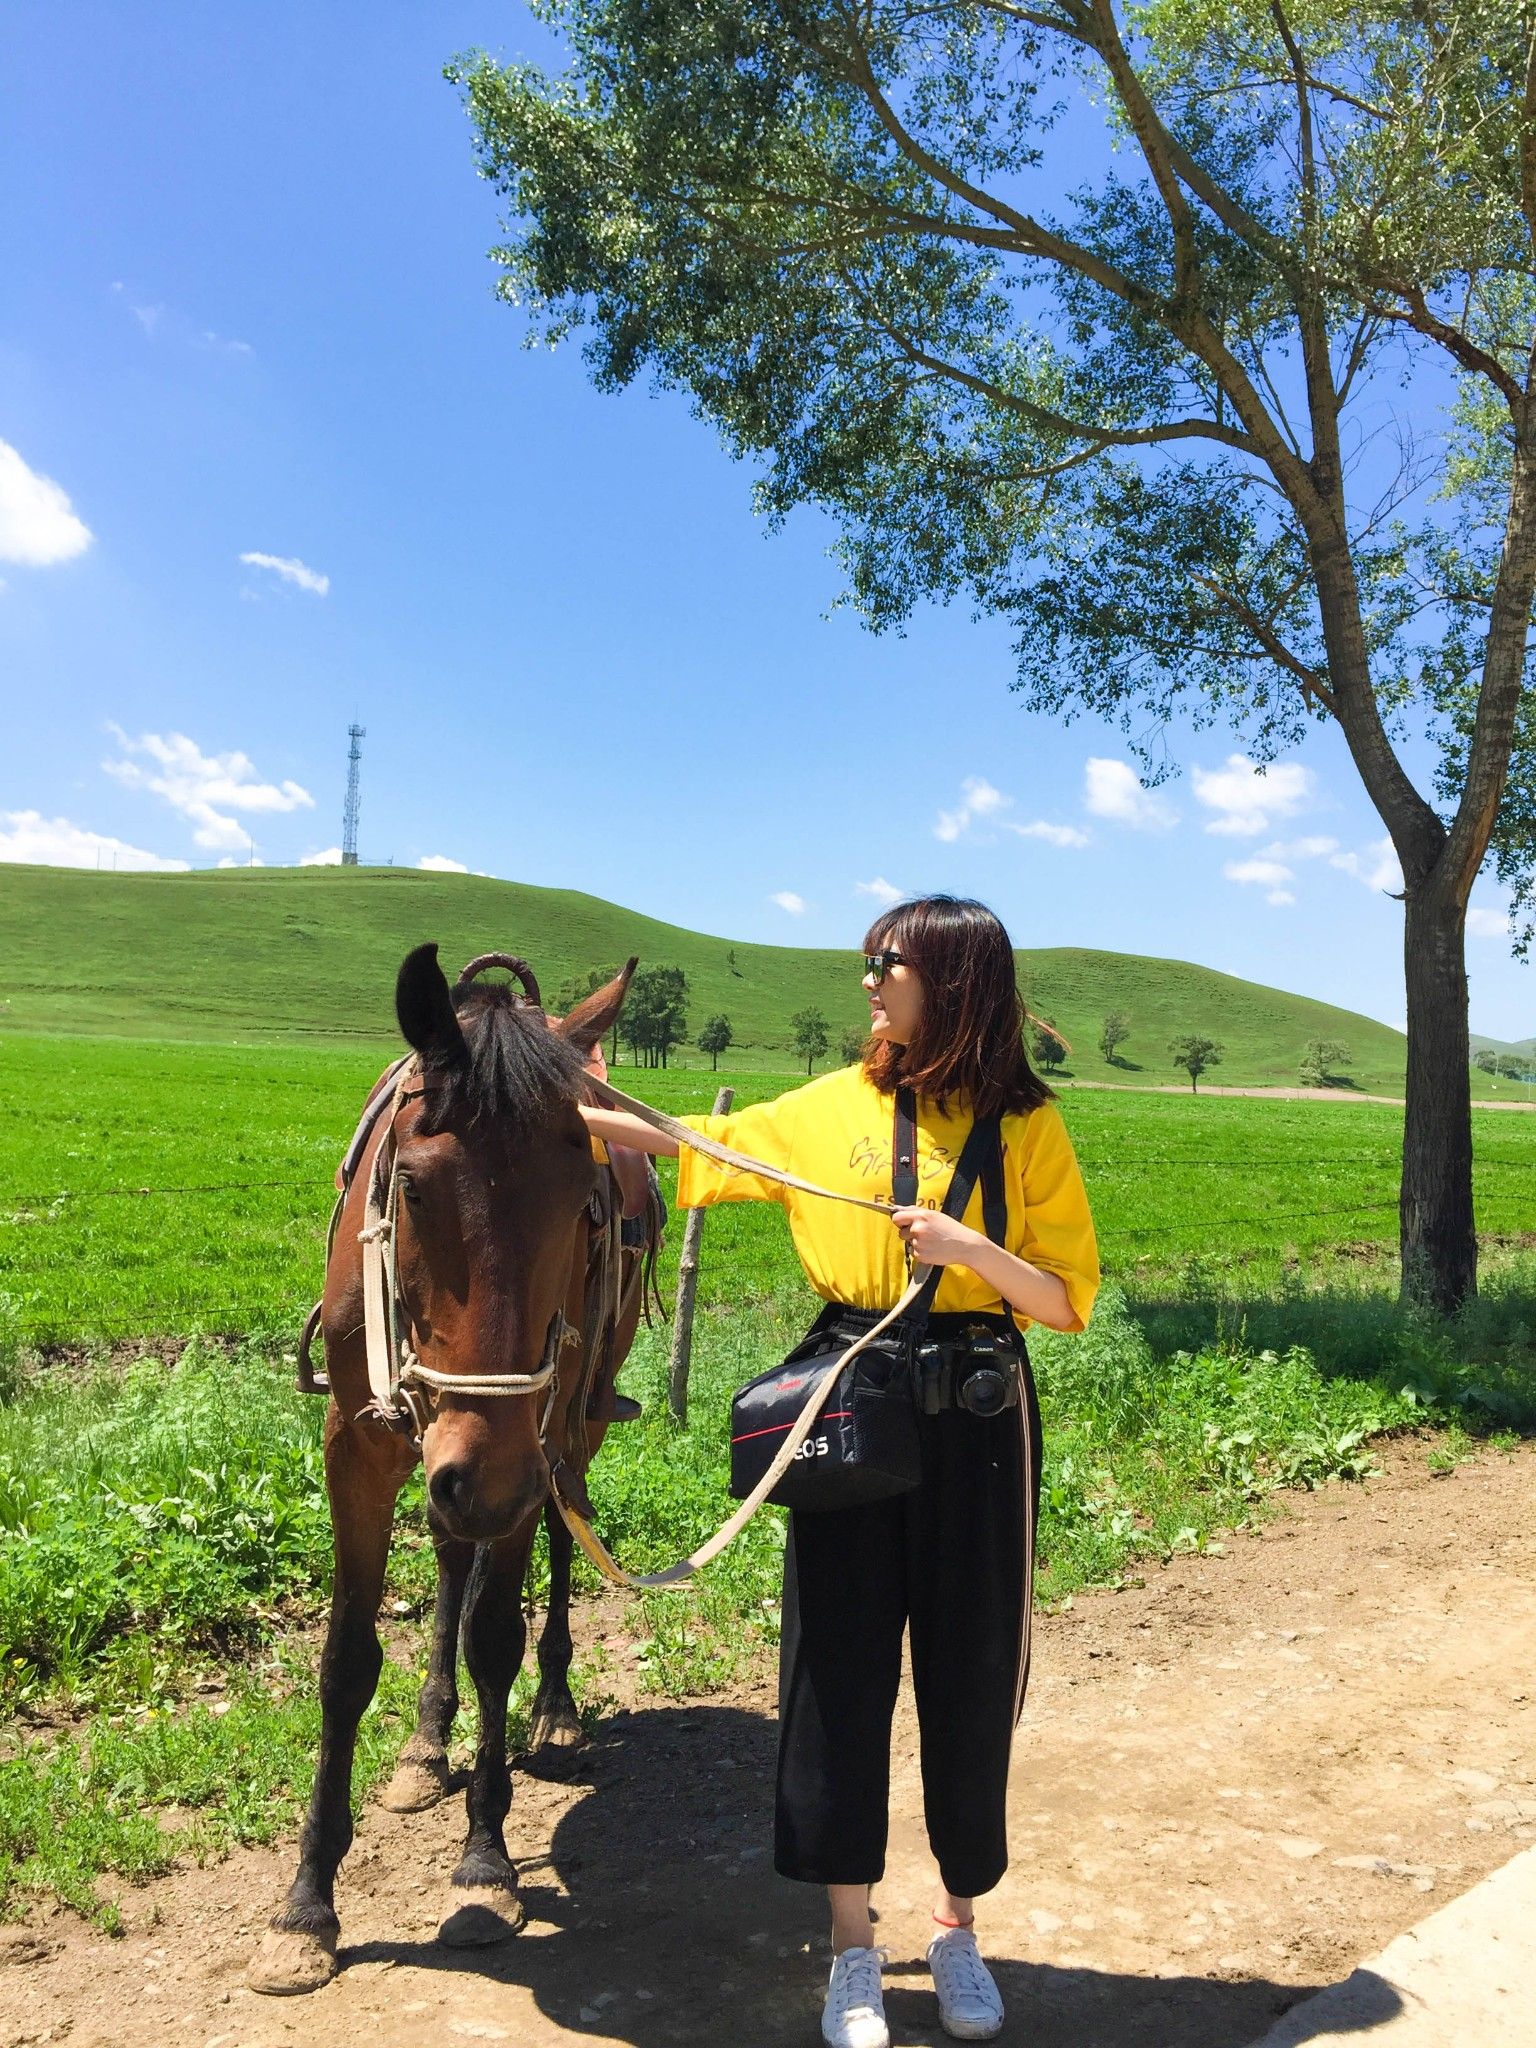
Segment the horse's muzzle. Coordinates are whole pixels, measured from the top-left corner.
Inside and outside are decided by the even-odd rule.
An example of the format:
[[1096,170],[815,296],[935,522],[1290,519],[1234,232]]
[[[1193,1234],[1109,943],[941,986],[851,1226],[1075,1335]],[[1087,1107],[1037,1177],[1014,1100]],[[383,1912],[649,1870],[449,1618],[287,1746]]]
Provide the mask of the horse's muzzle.
[[[433,1469],[427,1484],[434,1520],[453,1538],[478,1544],[498,1541],[512,1534],[540,1504],[545,1487],[529,1490],[520,1489],[510,1498],[485,1495],[473,1463],[446,1461]],[[547,1470],[539,1474],[541,1480],[547,1479]]]

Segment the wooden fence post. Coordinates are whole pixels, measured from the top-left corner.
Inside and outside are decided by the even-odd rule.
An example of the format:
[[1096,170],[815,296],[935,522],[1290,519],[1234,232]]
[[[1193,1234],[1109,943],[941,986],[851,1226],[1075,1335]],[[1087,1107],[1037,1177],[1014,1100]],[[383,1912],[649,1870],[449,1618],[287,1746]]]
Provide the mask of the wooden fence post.
[[[678,1423],[686,1423],[688,1410],[688,1387],[691,1357],[691,1345],[699,1256],[705,1213],[701,1207],[688,1212],[680,1258],[669,1368],[669,1408]],[[734,1097],[733,1087],[720,1087],[712,1114],[724,1115],[730,1110]]]

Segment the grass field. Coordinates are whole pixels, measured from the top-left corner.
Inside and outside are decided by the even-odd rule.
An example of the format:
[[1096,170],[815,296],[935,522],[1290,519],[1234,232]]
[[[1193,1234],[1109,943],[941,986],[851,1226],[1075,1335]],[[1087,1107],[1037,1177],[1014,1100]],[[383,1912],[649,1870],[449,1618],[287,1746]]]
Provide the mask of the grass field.
[[[182,1046],[13,1034],[0,1035],[0,1290],[22,1337],[47,1343],[205,1332],[241,1335],[290,1323],[317,1291],[333,1170],[368,1086],[387,1055],[358,1048]],[[1221,1280],[1269,1286],[1291,1265],[1342,1245],[1385,1246],[1394,1240],[1401,1115],[1386,1105],[1063,1091],[1063,1106],[1090,1188],[1106,1266],[1134,1290],[1170,1282],[1197,1294]],[[1479,1230],[1509,1238],[1533,1227],[1536,1119],[1488,1110],[1475,1115]],[[793,1286],[798,1271],[778,1212],[738,1204],[712,1217],[703,1298],[731,1299],[746,1271],[757,1293]],[[733,1081],[742,1103],[793,1085],[793,1076],[624,1071],[652,1099],[670,1110],[708,1109],[717,1079]]]
[[[7,963],[0,1022],[10,1028],[190,1041],[386,1041],[393,1036],[391,991],[402,954],[423,939],[437,939],[449,968],[492,946],[521,952],[533,962],[551,998],[567,975],[639,954],[645,964],[679,964],[689,976],[692,1036],[716,1010],[730,1015],[736,1034],[735,1065],[776,1071],[789,1066],[790,1017],[811,1004],[823,1009],[834,1036],[867,1020],[853,947],[861,935],[851,919],[848,952],[740,944],[668,925],[598,898],[475,877],[389,869],[234,870],[148,876],[9,866],[0,869],[0,957]],[[1314,1036],[1342,1040],[1353,1052],[1352,1085],[1366,1092],[1401,1092],[1405,1047],[1403,1035],[1370,1019],[1191,964],[1081,949],[1021,951],[1020,975],[1035,1011],[1054,1017],[1075,1050],[1072,1067],[1080,1077],[1141,1084],[1178,1082],[1166,1048],[1173,1034],[1201,1030],[1226,1046],[1224,1062],[1209,1078],[1230,1085],[1293,1085],[1303,1047]],[[1126,1011],[1133,1027],[1119,1067],[1108,1067],[1095,1048],[1102,1020],[1111,1007]],[[697,1049],[681,1048],[680,1064],[707,1065]],[[1478,1075],[1477,1091],[1500,1093]]]
[[[386,1048],[351,1045],[218,1046],[0,1034],[0,1918],[51,1895],[112,1924],[111,1882],[142,1880],[179,1853],[211,1854],[291,1826],[314,1757],[313,1638],[329,1577],[328,1523],[318,1456],[321,1407],[291,1391],[296,1319],[317,1290],[333,1165]],[[1258,1513],[1274,1487],[1360,1475],[1380,1431],[1426,1429],[1425,1456],[1452,1463],[1473,1433],[1536,1426],[1536,1260],[1514,1242],[1530,1224],[1536,1122],[1487,1110],[1476,1115],[1479,1223],[1491,1247],[1483,1299],[1455,1326],[1431,1324],[1397,1307],[1392,1263],[1399,1115],[1383,1106],[1082,1092],[1064,1097],[1112,1276],[1087,1336],[1031,1338],[1048,1426],[1039,1589],[1048,1600],[1125,1577],[1178,1550],[1207,1547]],[[690,1427],[679,1432],[665,1415],[666,1328],[643,1331],[625,1378],[646,1419],[613,1432],[592,1478],[600,1525],[626,1563],[652,1569],[687,1551],[724,1517],[728,1394],[799,1335],[812,1306],[777,1210],[749,1203],[713,1210],[706,1229]],[[634,1612],[646,1683],[681,1697],[709,1690],[776,1635],[782,1520],[769,1512],[688,1597],[648,1597]],[[387,1612],[408,1649],[432,1586],[417,1483],[408,1491],[394,1549]],[[358,1795],[389,1762],[408,1723],[416,1672],[387,1661],[385,1690],[363,1729]],[[671,1071],[640,1076],[640,1090],[671,1109],[708,1107],[715,1078]],[[794,1076],[733,1075],[742,1101],[777,1091]],[[191,1339],[173,1368],[159,1354],[170,1336]],[[601,1702],[603,1673],[583,1675],[588,1704]],[[680,1232],[674,1229],[663,1279],[670,1290]]]

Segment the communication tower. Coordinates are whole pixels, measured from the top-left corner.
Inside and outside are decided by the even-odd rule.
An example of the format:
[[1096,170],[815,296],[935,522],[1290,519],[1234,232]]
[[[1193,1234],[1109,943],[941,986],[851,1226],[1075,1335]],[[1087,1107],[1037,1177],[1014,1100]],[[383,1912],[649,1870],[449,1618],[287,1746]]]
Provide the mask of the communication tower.
[[357,837],[360,805],[360,778],[361,742],[366,735],[366,729],[354,722],[349,727],[348,777],[344,811],[342,863],[348,865],[358,865]]

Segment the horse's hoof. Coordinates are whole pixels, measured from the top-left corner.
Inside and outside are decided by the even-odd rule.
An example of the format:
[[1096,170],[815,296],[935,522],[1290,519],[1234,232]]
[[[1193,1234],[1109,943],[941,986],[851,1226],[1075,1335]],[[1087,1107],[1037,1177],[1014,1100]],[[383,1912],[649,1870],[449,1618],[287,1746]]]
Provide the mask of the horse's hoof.
[[438,1940],[445,1945],[464,1948],[490,1946],[512,1938],[523,1925],[526,1917],[522,1901],[516,1893],[497,1886],[480,1885],[453,1889],[454,1907],[438,1928]]
[[531,1753],[573,1752],[586,1746],[588,1739],[573,1706],[567,1702],[550,1708],[536,1708],[530,1726],[528,1747]]
[[399,1763],[390,1781],[378,1795],[378,1803],[387,1810],[396,1813],[411,1813],[423,1811],[439,1803],[455,1790],[454,1775],[445,1758],[427,1762],[406,1758]]
[[247,1986],[256,1993],[276,1996],[308,1994],[324,1986],[337,1973],[336,1936],[323,1937],[310,1931],[269,1927],[246,1973]]

